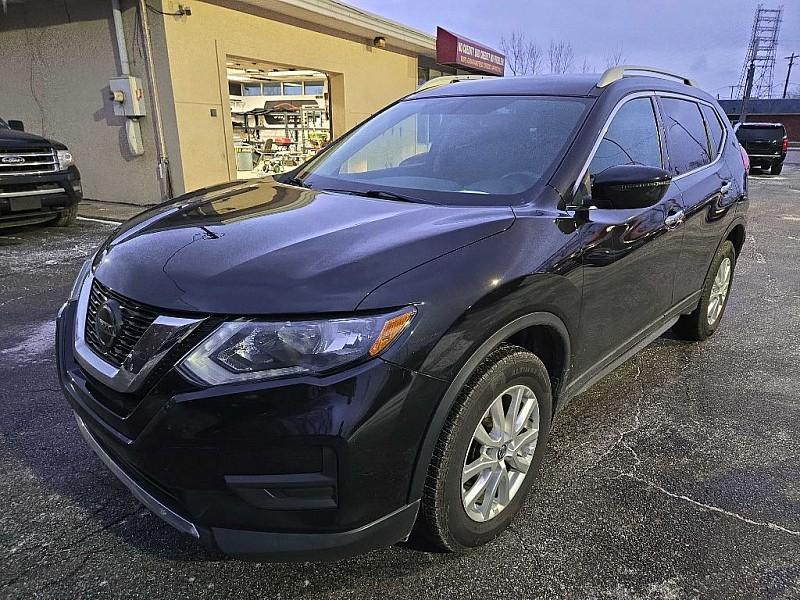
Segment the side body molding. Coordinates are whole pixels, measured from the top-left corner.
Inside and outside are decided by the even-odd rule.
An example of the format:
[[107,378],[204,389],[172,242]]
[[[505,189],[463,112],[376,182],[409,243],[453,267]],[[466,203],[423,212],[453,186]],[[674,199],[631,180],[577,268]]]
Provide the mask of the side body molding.
[[[508,323],[483,342],[463,365],[447,389],[433,415],[420,448],[412,477],[408,501],[412,502],[421,498],[429,464],[430,464],[435,446],[445,422],[461,389],[480,362],[505,339],[522,330],[535,325],[546,325],[557,331],[563,342],[564,353],[563,360],[565,367],[560,389],[564,389],[564,384],[568,379],[571,362],[571,350],[569,333],[561,319],[551,313],[545,312],[534,312],[518,318]],[[559,390],[553,390],[553,398],[556,403]]]

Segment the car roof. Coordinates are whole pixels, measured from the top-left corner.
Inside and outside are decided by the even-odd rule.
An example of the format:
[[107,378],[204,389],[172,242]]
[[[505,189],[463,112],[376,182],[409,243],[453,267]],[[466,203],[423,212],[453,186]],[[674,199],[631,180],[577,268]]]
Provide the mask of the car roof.
[[450,97],[480,95],[527,95],[597,97],[612,90],[626,93],[638,91],[657,91],[681,93],[708,101],[714,99],[698,87],[664,78],[644,75],[627,75],[599,88],[603,74],[567,74],[565,75],[541,75],[514,77],[500,77],[477,80],[460,81],[428,90],[422,90],[411,94],[406,98]]

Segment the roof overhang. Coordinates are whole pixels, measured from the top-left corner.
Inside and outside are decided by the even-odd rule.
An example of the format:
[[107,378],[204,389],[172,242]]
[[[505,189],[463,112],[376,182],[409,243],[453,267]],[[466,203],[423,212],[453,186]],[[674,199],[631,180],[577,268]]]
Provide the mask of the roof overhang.
[[[235,0],[235,4],[244,7],[251,7],[305,22],[327,29],[333,29],[351,36],[372,40],[377,37],[383,37],[388,47],[419,55],[436,58],[436,38],[430,35],[373,13],[359,9],[335,0]],[[211,3],[230,6],[232,2],[224,0],[205,0]]]

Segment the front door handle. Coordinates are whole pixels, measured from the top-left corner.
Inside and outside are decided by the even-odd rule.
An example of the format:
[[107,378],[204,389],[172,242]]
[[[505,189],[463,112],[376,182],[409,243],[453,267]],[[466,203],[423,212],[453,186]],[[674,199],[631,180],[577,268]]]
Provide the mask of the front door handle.
[[727,194],[731,188],[732,184],[731,180],[724,180],[722,184],[719,191],[720,194]]
[[683,223],[685,215],[683,210],[680,209],[675,212],[667,215],[664,222],[667,227],[671,229],[676,227]]

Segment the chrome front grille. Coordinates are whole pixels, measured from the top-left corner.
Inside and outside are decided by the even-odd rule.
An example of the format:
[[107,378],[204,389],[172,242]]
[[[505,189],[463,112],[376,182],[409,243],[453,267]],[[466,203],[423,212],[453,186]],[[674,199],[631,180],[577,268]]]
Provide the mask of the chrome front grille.
[[[109,363],[119,368],[130,354],[136,344],[159,315],[155,310],[141,305],[112,291],[93,279],[87,306],[85,326],[85,341],[91,349]],[[115,300],[119,304],[122,317],[122,325],[119,333],[110,349],[105,350],[96,333],[95,320],[99,308],[109,299]]]
[[56,151],[51,147],[44,146],[36,148],[28,147],[16,149],[4,147],[0,153],[0,176],[21,175],[31,175],[53,173],[58,172],[58,161]]

